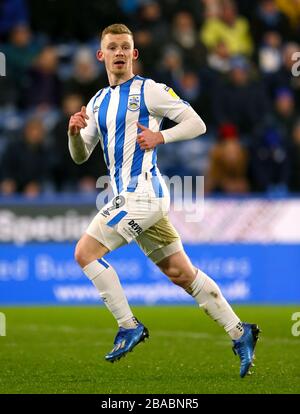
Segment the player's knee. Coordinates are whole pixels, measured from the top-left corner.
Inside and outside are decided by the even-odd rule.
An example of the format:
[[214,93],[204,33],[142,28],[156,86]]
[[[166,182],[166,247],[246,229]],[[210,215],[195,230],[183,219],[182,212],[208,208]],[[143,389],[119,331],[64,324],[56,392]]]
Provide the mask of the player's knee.
[[83,250],[80,245],[78,241],[78,243],[76,245],[74,253],[74,255],[75,261],[82,267],[85,267],[83,266],[82,266],[83,260]]
[[186,277],[183,271],[177,267],[173,266],[162,267],[161,269],[168,277],[173,283],[179,286],[182,286],[186,284]]
[[180,270],[177,268],[173,267],[169,267],[165,269],[164,272],[169,278],[175,281],[176,281],[181,278],[182,274]]
[[90,262],[94,260],[94,258],[89,254],[80,241],[79,241],[76,246],[74,254],[75,259],[78,264],[83,268],[89,264]]

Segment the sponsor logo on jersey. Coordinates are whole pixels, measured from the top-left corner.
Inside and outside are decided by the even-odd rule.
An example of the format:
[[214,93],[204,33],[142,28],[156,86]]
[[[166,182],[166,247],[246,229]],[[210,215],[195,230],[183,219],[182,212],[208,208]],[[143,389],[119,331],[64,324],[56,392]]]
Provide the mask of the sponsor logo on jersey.
[[180,99],[178,95],[175,93],[173,89],[167,86],[164,88],[172,97],[173,97],[177,99]]
[[96,113],[98,111],[99,107],[100,106],[95,106],[93,109],[93,113]]
[[140,95],[129,95],[128,102],[128,110],[132,111],[136,111],[140,109]]
[[137,235],[141,234],[143,230],[140,226],[140,225],[135,222],[134,220],[130,220],[128,223],[128,224],[131,228]]

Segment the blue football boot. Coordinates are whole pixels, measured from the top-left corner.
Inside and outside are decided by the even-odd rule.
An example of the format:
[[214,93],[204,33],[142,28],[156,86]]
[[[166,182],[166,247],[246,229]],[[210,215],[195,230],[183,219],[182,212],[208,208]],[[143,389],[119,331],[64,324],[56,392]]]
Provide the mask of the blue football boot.
[[148,329],[141,323],[139,321],[137,327],[133,329],[127,329],[120,327],[114,341],[114,347],[111,352],[106,355],[105,358],[107,361],[112,362],[118,360],[129,352],[131,352],[135,346],[149,337]]
[[233,340],[233,350],[234,354],[239,356],[241,364],[240,367],[240,377],[242,378],[248,373],[250,368],[253,363],[254,355],[254,351],[258,337],[259,333],[261,332],[259,328],[256,324],[242,323],[244,330],[243,336],[237,340]]

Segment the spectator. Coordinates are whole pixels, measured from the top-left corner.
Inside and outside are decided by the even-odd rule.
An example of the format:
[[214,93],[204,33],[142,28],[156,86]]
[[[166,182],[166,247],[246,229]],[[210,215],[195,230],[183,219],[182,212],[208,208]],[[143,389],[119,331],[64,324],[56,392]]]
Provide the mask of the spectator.
[[256,130],[251,143],[251,175],[253,182],[253,190],[261,192],[267,191],[270,192],[275,191],[286,192],[290,173],[290,167],[289,157],[291,153],[292,139],[292,130],[296,120],[294,99],[291,91],[286,88],[281,88],[276,91],[273,113],[266,117]]
[[217,74],[225,74],[229,72],[230,68],[230,54],[228,49],[224,41],[219,41],[214,48],[212,48],[207,58],[207,64],[209,68],[210,69]]
[[287,147],[291,141],[291,138],[293,126],[296,120],[295,100],[293,94],[291,90],[287,88],[281,88],[276,91],[274,108],[273,123],[277,129],[281,131],[285,144],[286,142]]
[[41,48],[39,43],[34,37],[28,25],[21,23],[11,29],[9,37],[9,43],[3,45],[2,50],[6,56],[7,72],[15,83],[17,88],[21,90],[23,87],[26,80],[26,75],[28,70],[37,56]]
[[191,70],[187,70],[183,72],[178,81],[178,86],[177,90],[180,97],[190,103],[197,113],[201,115],[205,121],[206,125],[210,125],[212,121],[210,95],[205,87],[204,83],[200,77],[197,73]]
[[272,31],[264,33],[263,42],[257,51],[257,55],[258,66],[262,75],[262,79],[267,93],[269,98],[273,99],[276,88],[278,88],[278,80],[279,74],[281,70],[283,62],[282,53],[282,39],[279,33]]
[[258,59],[259,67],[262,73],[268,76],[278,72],[280,70],[282,63],[282,39],[279,33],[275,32],[276,31],[265,32],[262,43],[258,51]]
[[90,49],[82,47],[76,53],[74,59],[74,69],[72,77],[64,84],[65,94],[77,94],[83,96],[84,102],[88,102],[94,94],[96,89],[97,91],[106,85],[106,79],[100,76],[96,64],[96,58]]
[[250,175],[252,183],[252,191],[286,194],[290,170],[289,156],[288,148],[285,141],[285,137],[283,131],[278,128],[271,122],[267,122],[261,127],[260,127],[254,136],[250,150],[251,157],[250,170]]
[[41,193],[46,182],[49,177],[49,173],[50,169],[48,161],[51,157],[45,145],[45,131],[42,122],[37,118],[31,118],[25,125],[23,138],[21,142],[15,141],[10,143],[2,156],[1,191],[4,195],[8,195],[21,192],[27,196],[35,196]]
[[96,190],[96,179],[100,176],[105,175],[107,171],[105,165],[102,152],[99,147],[99,151],[95,150],[87,162],[79,166],[75,164],[70,155],[69,151],[66,131],[68,130],[68,125],[70,116],[79,111],[82,105],[84,105],[83,97],[75,94],[69,94],[64,97],[62,105],[63,109],[63,113],[59,121],[53,131],[53,152],[55,155],[52,172],[55,185],[58,191],[77,191],[79,190],[93,192]]
[[208,171],[205,180],[205,189],[207,193],[215,192],[236,194],[247,193],[249,190],[249,184],[247,176],[248,170],[248,152],[241,146],[236,126],[233,124],[222,124],[219,129],[219,140],[212,149],[210,154]]
[[162,82],[175,89],[177,89],[179,82],[180,78],[184,72],[182,54],[180,50],[174,46],[170,46],[165,48],[161,61],[158,67],[158,71],[156,77],[158,79]]
[[213,49],[219,42],[224,42],[230,53],[232,55],[240,54],[250,56],[253,51],[253,47],[248,20],[238,15],[235,4],[232,0],[221,0],[221,13],[219,18],[209,18],[205,21],[200,34],[201,40],[209,50]]
[[142,53],[143,68],[148,77],[152,77],[155,63],[159,61],[161,57],[161,51],[164,47],[168,39],[168,23],[162,18],[160,5],[158,2],[150,0],[142,3],[139,11],[139,15],[136,21],[136,29],[134,33],[135,41],[135,45]]
[[276,32],[284,38],[289,37],[290,33],[290,28],[288,20],[285,15],[281,13],[276,4],[275,0],[261,0],[259,3],[255,13],[252,25],[253,38],[254,38],[257,46],[261,43],[266,32],[270,32],[271,31]]
[[36,108],[50,110],[59,106],[61,97],[61,83],[57,75],[58,63],[58,56],[55,48],[51,46],[46,46],[38,56],[28,75],[27,86],[26,84],[24,101],[26,108]]
[[139,13],[138,23],[137,28],[142,29],[150,33],[154,45],[158,46],[166,43],[168,39],[168,25],[165,18],[163,18],[160,4],[158,1],[150,0],[142,1]]
[[268,104],[267,96],[261,84],[250,77],[250,65],[243,57],[236,57],[231,59],[231,68],[228,78],[216,84],[213,93],[213,104],[214,118],[218,125],[229,122],[235,124],[238,128],[240,133],[246,135],[251,133],[254,127],[263,120],[269,109]]
[[4,39],[7,34],[15,27],[21,25],[28,25],[29,21],[28,16],[28,11],[24,0],[2,0],[0,3],[0,38]]
[[182,53],[185,65],[192,67],[198,67],[204,64],[206,60],[206,50],[202,43],[199,42],[197,33],[196,28],[195,22],[192,15],[188,12],[184,11],[179,11],[175,16],[173,20],[172,32],[171,41],[178,47],[179,47]]

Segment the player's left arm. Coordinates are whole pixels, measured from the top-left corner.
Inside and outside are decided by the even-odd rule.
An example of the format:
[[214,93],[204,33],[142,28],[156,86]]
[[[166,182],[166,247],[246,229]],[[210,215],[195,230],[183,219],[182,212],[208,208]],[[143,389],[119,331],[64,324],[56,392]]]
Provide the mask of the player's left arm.
[[[138,127],[142,130],[138,135],[138,142],[142,150],[143,149],[151,149],[160,144],[192,139],[206,133],[206,126],[204,122],[201,118],[188,103],[179,98],[172,89],[163,84],[159,84],[148,79],[148,84],[145,85],[145,99],[147,107],[150,113],[161,118],[166,117],[177,123],[177,125],[166,130],[155,132],[138,123]],[[146,85],[148,88],[150,93],[147,93]]]

